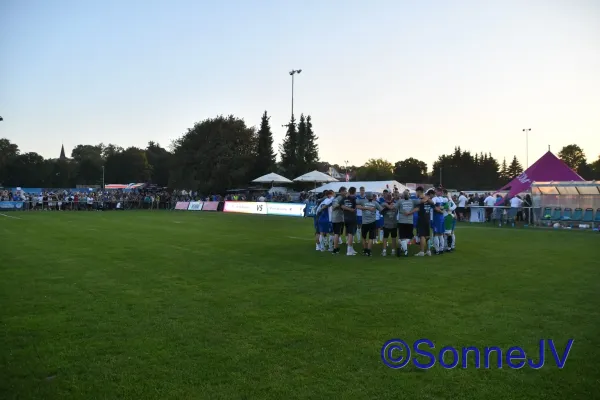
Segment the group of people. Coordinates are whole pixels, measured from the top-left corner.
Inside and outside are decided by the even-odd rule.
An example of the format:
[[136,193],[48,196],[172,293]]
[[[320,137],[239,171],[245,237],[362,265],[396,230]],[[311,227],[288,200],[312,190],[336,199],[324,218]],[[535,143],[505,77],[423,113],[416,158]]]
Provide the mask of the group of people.
[[385,189],[382,194],[366,192],[364,187],[360,187],[358,194],[355,187],[341,187],[337,195],[331,190],[324,191],[317,204],[314,220],[316,251],[330,251],[334,254],[340,253],[340,246],[346,238],[348,256],[357,255],[353,245],[362,241],[363,255],[372,256],[373,244],[379,242],[383,244],[382,256],[387,256],[388,245],[391,245],[391,254],[400,257],[409,255],[408,247],[410,243],[420,244],[420,251],[415,255],[420,256],[440,255],[454,250],[456,242],[454,233],[456,221],[455,211],[457,207],[454,201],[444,188],[430,189],[426,194],[422,186],[416,189],[417,198],[412,198],[408,189],[401,194],[396,188],[392,193]]

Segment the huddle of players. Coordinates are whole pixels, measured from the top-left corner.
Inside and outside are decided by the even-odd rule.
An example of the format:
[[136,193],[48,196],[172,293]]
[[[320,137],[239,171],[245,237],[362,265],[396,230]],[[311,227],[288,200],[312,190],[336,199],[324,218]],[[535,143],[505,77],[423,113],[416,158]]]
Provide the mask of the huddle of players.
[[[316,251],[326,251],[327,244],[332,254],[339,254],[344,230],[347,235],[347,255],[352,256],[357,254],[353,247],[354,241],[358,243],[363,239],[363,254],[371,257],[373,242],[380,232],[383,243],[383,256],[387,255],[388,237],[392,242],[392,255],[408,256],[408,245],[413,239],[420,244],[420,251],[417,256],[432,255],[431,247],[437,255],[455,250],[455,238],[454,231],[456,220],[454,212],[456,206],[445,189],[439,188],[436,192],[432,189],[425,193],[422,187],[416,188],[418,199],[411,199],[408,189],[401,195],[396,191],[393,196],[385,190],[382,197],[378,199],[375,193],[366,193],[363,186],[357,195],[355,187],[348,188],[342,187],[337,198],[333,191],[325,191],[323,199],[318,203],[315,215]],[[430,237],[433,228],[433,241]]]

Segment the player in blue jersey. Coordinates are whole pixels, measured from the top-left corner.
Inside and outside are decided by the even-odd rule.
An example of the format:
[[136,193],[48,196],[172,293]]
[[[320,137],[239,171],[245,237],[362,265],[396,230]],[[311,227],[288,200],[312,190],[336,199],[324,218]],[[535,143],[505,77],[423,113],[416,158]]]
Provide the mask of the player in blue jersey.
[[447,198],[443,198],[443,188],[437,188],[435,198],[434,196],[432,200],[434,205],[434,209],[432,211],[432,216],[431,218],[433,234],[434,232],[433,244],[436,256],[443,254],[444,246],[444,235],[445,231],[444,224],[444,213],[443,208],[445,203],[447,203]]
[[319,235],[319,251],[326,251],[326,246],[328,246],[331,252],[333,249],[333,241],[331,236],[332,230],[331,218],[333,201],[333,191],[326,191],[324,199],[318,205],[316,214],[318,219]]

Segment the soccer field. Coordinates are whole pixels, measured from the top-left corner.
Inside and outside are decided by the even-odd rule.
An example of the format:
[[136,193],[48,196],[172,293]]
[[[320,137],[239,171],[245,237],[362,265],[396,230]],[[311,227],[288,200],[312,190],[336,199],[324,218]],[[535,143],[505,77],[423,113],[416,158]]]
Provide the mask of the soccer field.
[[[0,216],[0,399],[481,399],[599,399],[600,375],[600,300],[599,235],[585,232],[458,226],[456,252],[437,257],[383,258],[378,245],[372,258],[315,252],[311,219],[213,213],[132,211],[128,212],[40,212],[8,214],[21,219]],[[494,357],[491,368],[476,368],[473,361],[465,368],[444,369],[439,363],[424,371],[410,364],[400,370],[386,367],[380,357],[384,342],[397,337],[411,343],[424,337],[436,343],[434,353],[444,346],[522,347],[537,361],[539,339],[554,339],[560,357],[569,338],[575,339],[564,369],[558,368],[548,347],[544,368],[498,369]]]

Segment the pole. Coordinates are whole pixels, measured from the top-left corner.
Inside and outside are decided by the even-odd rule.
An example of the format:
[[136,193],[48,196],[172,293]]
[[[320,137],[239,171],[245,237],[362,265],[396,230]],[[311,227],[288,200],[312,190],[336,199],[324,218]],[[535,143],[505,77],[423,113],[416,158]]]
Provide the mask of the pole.
[[294,75],[296,74],[292,74],[292,89],[291,106],[291,117],[293,121],[294,115]]
[[528,134],[531,130],[531,128],[526,128],[528,129],[523,129],[526,135],[526,170],[529,166],[528,157]]
[[106,167],[102,166],[102,188],[104,191],[105,187],[105,168]]

